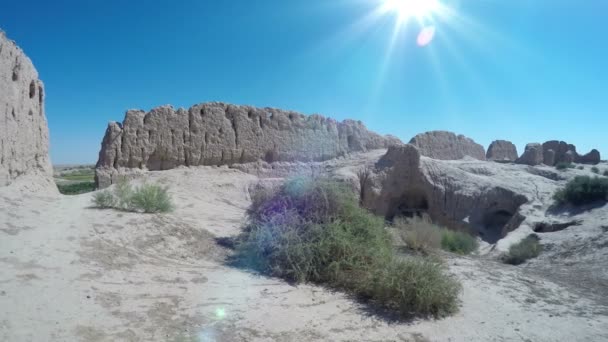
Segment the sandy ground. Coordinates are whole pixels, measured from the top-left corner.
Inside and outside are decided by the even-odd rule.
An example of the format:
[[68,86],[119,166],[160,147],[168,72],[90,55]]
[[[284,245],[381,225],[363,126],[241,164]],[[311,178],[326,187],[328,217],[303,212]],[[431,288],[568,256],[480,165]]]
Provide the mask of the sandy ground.
[[223,258],[227,252],[216,244],[215,237],[237,235],[249,202],[248,187],[257,181],[257,177],[227,168],[202,167],[150,173],[148,178],[170,185],[177,207],[176,212],[165,215],[147,215],[89,208],[92,194],[69,197],[57,195],[26,196],[10,188],[0,189],[0,334],[1,341],[373,341],[608,341],[608,306],[594,297],[573,289],[529,267],[515,267],[480,258],[448,257],[449,270],[464,283],[460,313],[442,320],[394,321],[341,294],[311,285],[292,286],[278,279],[263,277],[224,265]]

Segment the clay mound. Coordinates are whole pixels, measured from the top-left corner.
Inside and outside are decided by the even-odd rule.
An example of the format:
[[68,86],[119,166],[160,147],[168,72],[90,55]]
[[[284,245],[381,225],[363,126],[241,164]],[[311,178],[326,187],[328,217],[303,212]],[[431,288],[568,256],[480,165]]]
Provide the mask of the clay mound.
[[417,147],[421,154],[434,159],[447,160],[456,160],[461,159],[467,156],[480,160],[486,160],[486,154],[483,146],[479,145],[473,140],[462,135],[457,135],[451,132],[443,131],[432,131],[416,135],[409,143]]
[[180,166],[225,165],[253,162],[262,160],[270,163],[280,161],[322,161],[342,156],[348,153],[383,148],[402,142],[393,136],[383,137],[367,130],[360,121],[347,120],[340,122],[318,115],[307,116],[299,113],[270,108],[258,108],[213,102],[193,106],[189,109],[174,109],[170,106],[158,107],[147,113],[140,110],[127,111],[124,123],[110,123],[103,140],[96,173],[98,185],[103,188],[110,185],[120,168],[155,170],[167,170]]
[[[524,164],[532,166],[541,165],[544,161],[543,148],[541,144],[537,143],[531,143],[527,144],[524,152],[521,157],[516,160],[516,163],[520,164]],[[554,157],[554,152],[547,152],[550,154]]]
[[488,149],[486,156],[488,160],[508,162],[514,162],[518,157],[516,146],[512,142],[503,140],[497,140],[492,142]]
[[7,38],[0,30],[0,123],[0,176],[0,187],[12,184],[19,178],[28,178],[28,182],[22,182],[30,185],[39,181],[46,184],[51,179],[52,171],[48,154],[49,145],[48,128],[44,110],[44,84],[39,80],[37,72],[31,61],[15,43]]

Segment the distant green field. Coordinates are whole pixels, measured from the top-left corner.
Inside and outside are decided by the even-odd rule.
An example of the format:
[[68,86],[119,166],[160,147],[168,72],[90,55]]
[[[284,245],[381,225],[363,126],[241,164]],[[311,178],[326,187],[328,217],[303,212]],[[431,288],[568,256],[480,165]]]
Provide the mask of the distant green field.
[[62,173],[56,178],[72,181],[76,181],[89,182],[94,181],[94,177],[95,173],[94,170],[90,169],[86,169],[82,170],[78,170],[70,172]]
[[60,176],[59,178],[72,181],[93,181],[94,179],[94,174],[67,174],[69,175]]
[[91,181],[89,182],[84,182],[69,184],[56,184],[61,194],[68,195],[75,195],[95,191],[95,182]]
[[94,191],[95,187],[94,177],[95,173],[93,169],[88,168],[86,169],[79,169],[71,171],[64,171],[55,176],[60,193],[67,195],[74,195]]

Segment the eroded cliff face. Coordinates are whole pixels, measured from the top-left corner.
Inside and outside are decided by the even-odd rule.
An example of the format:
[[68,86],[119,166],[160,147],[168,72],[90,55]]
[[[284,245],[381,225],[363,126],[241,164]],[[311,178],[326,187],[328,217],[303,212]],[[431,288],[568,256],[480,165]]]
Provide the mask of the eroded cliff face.
[[102,188],[114,183],[123,169],[168,170],[179,166],[224,165],[253,162],[262,160],[270,163],[280,161],[321,161],[338,157],[347,153],[382,148],[401,143],[398,139],[390,136],[384,137],[367,130],[361,122],[349,120],[340,122],[317,115],[307,116],[299,113],[270,108],[258,108],[213,102],[196,105],[187,110],[165,106],[156,108],[147,113],[139,110],[128,111],[123,123],[110,123],[102,143],[96,174],[98,186]]
[[31,61],[17,45],[6,37],[4,33],[0,31],[0,187],[12,184],[19,178],[28,175],[36,177],[51,179],[52,171],[48,155],[49,143],[49,136],[47,122],[44,110],[44,85],[38,78],[38,74]]
[[548,191],[539,190],[538,185],[553,182],[547,179],[530,174],[523,168],[513,165],[503,165],[470,159],[447,161],[424,157],[414,145],[391,146],[387,153],[371,168],[367,169],[366,175],[361,182],[362,205],[390,220],[398,216],[428,215],[434,222],[455,229],[466,229],[478,234],[487,242],[494,243],[519,226],[533,207],[553,195],[551,186],[540,186]]

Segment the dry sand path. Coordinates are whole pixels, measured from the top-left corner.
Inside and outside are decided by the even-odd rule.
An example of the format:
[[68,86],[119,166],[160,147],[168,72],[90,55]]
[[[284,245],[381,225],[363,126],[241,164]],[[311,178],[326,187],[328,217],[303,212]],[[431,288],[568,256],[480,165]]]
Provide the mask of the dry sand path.
[[257,276],[222,264],[226,252],[215,243],[214,236],[229,236],[237,233],[249,203],[248,188],[258,178],[235,170],[202,167],[194,169],[182,169],[150,174],[149,178],[170,184],[178,209],[170,215],[147,215],[89,209],[91,194],[69,197],[27,197],[6,191],[0,193],[0,341],[384,341],[608,341],[607,308],[529,272],[525,274],[516,268],[474,258],[449,258],[450,270],[464,283],[462,309],[455,316],[441,320],[403,322],[389,321],[343,295],[310,285],[291,286],[280,280]]

